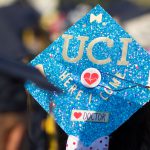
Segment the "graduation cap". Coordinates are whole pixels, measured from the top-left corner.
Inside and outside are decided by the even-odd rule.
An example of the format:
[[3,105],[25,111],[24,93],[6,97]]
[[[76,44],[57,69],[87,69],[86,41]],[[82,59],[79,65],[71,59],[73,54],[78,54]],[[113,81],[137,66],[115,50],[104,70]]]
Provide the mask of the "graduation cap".
[[[96,7],[69,29],[30,63],[34,66],[42,65],[44,73],[48,80],[64,92],[60,94],[49,94],[45,91],[41,90],[32,84],[27,84],[26,87],[33,96],[48,113],[49,111],[49,104],[52,100],[55,104],[55,108],[53,110],[56,121],[67,134],[79,139],[76,142],[72,141],[72,145],[67,147],[67,149],[71,149],[75,148],[80,149],[92,149],[92,146],[103,144],[101,138],[110,134],[120,126],[127,120],[150,99],[149,81],[150,59],[149,55],[128,33],[124,31],[122,27],[116,23],[106,11],[101,8],[98,4]],[[106,143],[103,148],[107,149],[109,144],[105,141]]]

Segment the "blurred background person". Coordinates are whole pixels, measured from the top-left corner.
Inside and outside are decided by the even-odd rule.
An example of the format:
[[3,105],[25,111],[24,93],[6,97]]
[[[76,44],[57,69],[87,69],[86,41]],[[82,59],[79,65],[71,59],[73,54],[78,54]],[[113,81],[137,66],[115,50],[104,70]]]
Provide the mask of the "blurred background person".
[[[20,72],[15,72],[12,76],[8,76],[0,69],[0,124],[1,122],[0,131],[0,150],[6,150],[33,149],[42,150],[47,149],[48,146],[46,142],[46,134],[42,128],[41,129],[41,124],[42,120],[46,117],[46,113],[41,109],[39,105],[35,104],[34,107],[35,107],[34,111],[31,111],[30,116],[28,116],[27,107],[27,95],[24,88],[24,82],[19,78],[14,76],[19,74],[21,71],[25,77],[25,72],[22,71],[30,72],[30,70],[25,70],[24,66],[19,66]],[[32,29],[30,33],[34,32],[37,36],[34,40],[37,41],[44,33],[40,30],[38,21],[39,23],[40,14],[26,2],[20,1],[10,1],[7,3],[1,1],[0,14],[0,54],[1,66],[6,64],[3,62],[10,63],[5,61],[5,59],[12,61],[10,65],[14,62],[16,66],[14,67],[14,71],[16,70],[17,66],[21,64],[22,61],[27,62],[34,54],[29,51],[28,46],[24,44],[23,39],[23,34],[28,28]],[[29,129],[31,134],[26,134],[30,132],[26,129],[30,126],[29,125],[33,127]],[[40,50],[42,44],[39,44],[39,47],[36,48]],[[29,117],[34,119],[29,120]],[[9,69],[13,71],[12,68]],[[33,117],[35,113],[37,114]],[[44,41],[43,39],[40,41]],[[29,136],[32,135],[32,137]]]

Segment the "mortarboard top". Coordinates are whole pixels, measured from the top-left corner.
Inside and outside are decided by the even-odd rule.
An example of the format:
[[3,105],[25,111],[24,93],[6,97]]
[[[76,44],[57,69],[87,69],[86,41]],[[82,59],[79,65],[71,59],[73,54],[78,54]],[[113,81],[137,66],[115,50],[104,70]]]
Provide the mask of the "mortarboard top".
[[55,115],[56,121],[67,134],[79,137],[85,146],[89,146],[93,142],[100,137],[110,134],[120,126],[150,99],[150,91],[148,88],[148,82],[150,66],[150,57],[148,53],[126,32],[104,11],[99,4],[96,7],[69,29],[31,62],[31,66],[42,66],[44,73],[48,80],[64,92],[60,94],[50,94],[38,88],[32,84],[27,84],[26,87],[33,96],[48,113],[49,111],[49,104],[52,100],[56,106],[53,111]]

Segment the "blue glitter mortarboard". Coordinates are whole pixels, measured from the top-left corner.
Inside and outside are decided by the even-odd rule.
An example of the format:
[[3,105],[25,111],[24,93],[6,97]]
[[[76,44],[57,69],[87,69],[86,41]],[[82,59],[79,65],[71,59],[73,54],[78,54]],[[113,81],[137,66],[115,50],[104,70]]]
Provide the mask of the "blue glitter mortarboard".
[[70,28],[31,62],[31,65],[43,67],[44,74],[50,82],[62,90],[63,92],[59,94],[53,93],[49,93],[46,91],[42,90],[30,83],[26,85],[27,89],[46,111],[49,112],[49,104],[52,100],[56,106],[53,111],[55,116],[56,121],[67,134],[79,137],[80,140],[87,146],[100,137],[110,134],[120,126],[150,99],[150,91],[147,85],[149,85],[150,57],[148,53],[126,32],[98,5],[93,9],[89,13]]

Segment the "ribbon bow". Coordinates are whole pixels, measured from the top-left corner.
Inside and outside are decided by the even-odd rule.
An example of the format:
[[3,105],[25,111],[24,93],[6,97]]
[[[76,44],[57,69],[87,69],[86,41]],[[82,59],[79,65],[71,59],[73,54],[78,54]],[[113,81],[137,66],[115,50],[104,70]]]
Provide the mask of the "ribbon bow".
[[90,23],[95,22],[93,21],[97,21],[99,23],[103,22],[102,21],[102,14],[100,14],[97,16],[93,14],[91,14],[90,17]]
[[108,150],[109,146],[109,138],[108,136],[102,137],[94,141],[91,145],[92,146],[86,147],[82,144],[82,143],[77,137],[70,135],[68,138],[67,144],[66,146],[66,150]]

